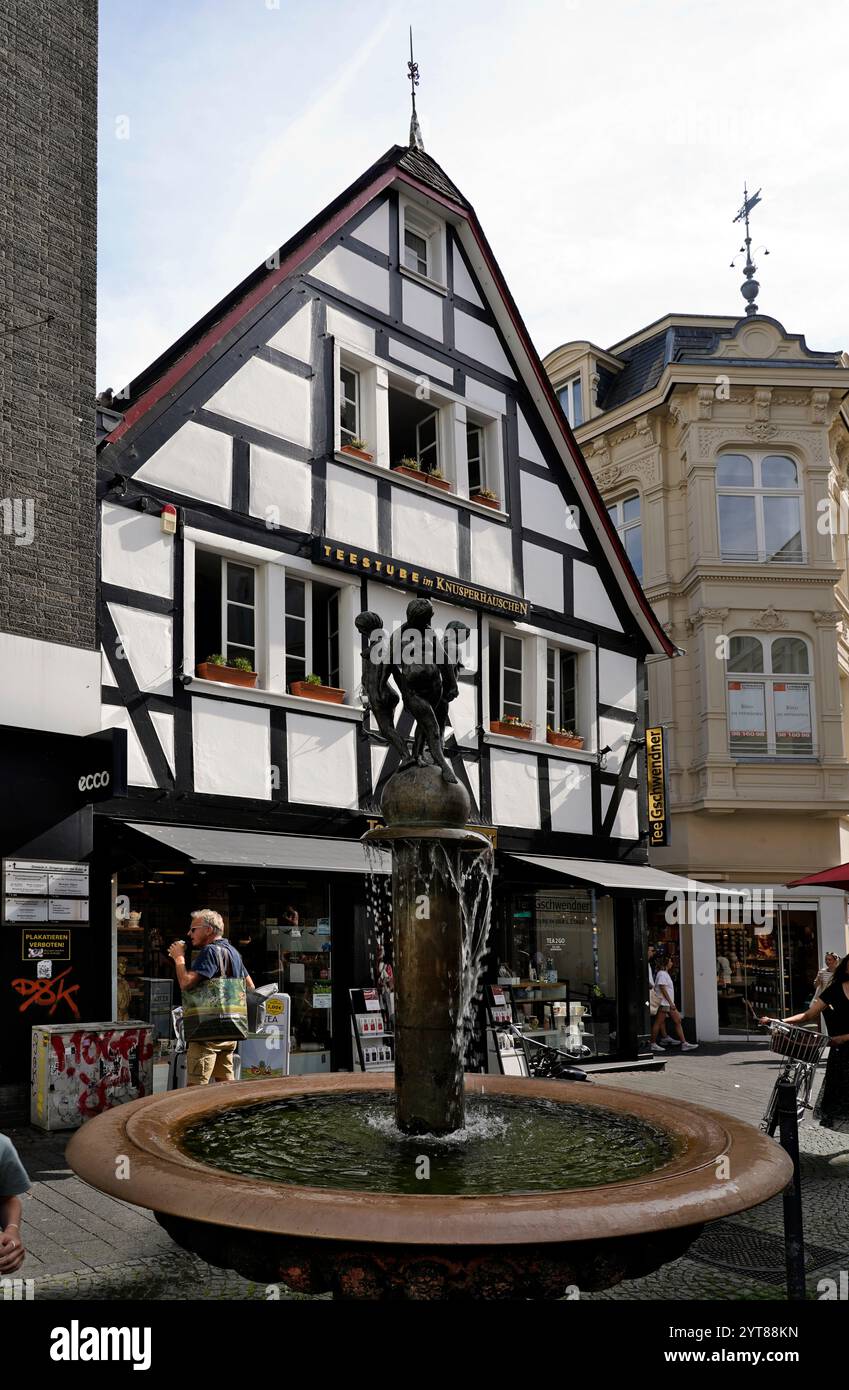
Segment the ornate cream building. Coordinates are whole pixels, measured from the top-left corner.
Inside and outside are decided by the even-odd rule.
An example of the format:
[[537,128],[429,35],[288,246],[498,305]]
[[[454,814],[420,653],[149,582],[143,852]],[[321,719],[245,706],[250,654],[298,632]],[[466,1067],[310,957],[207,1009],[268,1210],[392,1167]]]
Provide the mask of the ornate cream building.
[[746,1030],[753,1014],[802,1007],[825,949],[847,950],[844,895],[828,889],[786,889],[787,882],[849,859],[849,578],[847,571],[849,436],[849,356],[814,350],[772,318],[668,315],[605,351],[586,341],[565,343],[543,361],[652,606],[681,653],[674,661],[649,661],[649,722],[666,726],[671,822],[668,846],[651,852],[656,867],[715,882],[773,890],[754,904],[761,923],[681,926],[679,934],[660,903],[648,927],[677,950],[685,1012],[694,1017],[702,1038]]

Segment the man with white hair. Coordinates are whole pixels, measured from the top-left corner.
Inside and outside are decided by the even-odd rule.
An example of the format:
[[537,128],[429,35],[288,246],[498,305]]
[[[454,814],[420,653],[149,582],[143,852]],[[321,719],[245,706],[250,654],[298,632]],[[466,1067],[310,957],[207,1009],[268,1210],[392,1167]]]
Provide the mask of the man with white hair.
[[[225,975],[244,979],[247,989],[255,988],[238,951],[223,937],[224,925],[222,915],[208,907],[192,913],[189,933],[191,945],[197,953],[193,960],[191,970],[186,969],[185,942],[174,942],[167,953],[174,962],[177,981],[183,992],[191,990],[201,983],[217,977],[222,973],[220,952],[227,955]],[[186,1081],[187,1086],[207,1084],[211,1081],[230,1081],[235,1080],[233,1062],[237,1042],[231,1039],[205,1038],[188,1042]]]

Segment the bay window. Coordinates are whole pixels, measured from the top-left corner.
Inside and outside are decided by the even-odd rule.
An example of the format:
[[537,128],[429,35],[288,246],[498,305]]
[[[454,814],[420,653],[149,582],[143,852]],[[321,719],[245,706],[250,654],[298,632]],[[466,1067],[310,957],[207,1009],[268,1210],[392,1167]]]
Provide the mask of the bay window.
[[813,686],[810,676],[810,657],[808,645],[802,638],[785,636],[768,640],[752,635],[730,637],[727,664],[727,685],[730,753],[735,756],[812,756],[815,751],[814,735]]
[[721,558],[746,562],[803,563],[805,559],[802,535],[802,506],[798,467],[791,457],[775,454],[753,454],[729,453],[720,455],[717,461],[716,476],[719,535]]

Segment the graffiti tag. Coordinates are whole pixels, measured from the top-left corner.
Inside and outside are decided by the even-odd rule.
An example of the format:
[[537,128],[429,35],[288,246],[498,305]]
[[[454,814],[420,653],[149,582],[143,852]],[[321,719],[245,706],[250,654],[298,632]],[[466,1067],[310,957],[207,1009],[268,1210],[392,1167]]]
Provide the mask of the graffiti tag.
[[61,1001],[67,1003],[76,1018],[81,1017],[74,996],[80,988],[78,983],[70,985],[67,979],[74,967],[69,966],[53,979],[35,979],[19,978],[11,981],[11,987],[24,999],[19,1008],[19,1013],[23,1013],[33,1005],[44,1007],[50,1006],[48,1016],[52,1017]]

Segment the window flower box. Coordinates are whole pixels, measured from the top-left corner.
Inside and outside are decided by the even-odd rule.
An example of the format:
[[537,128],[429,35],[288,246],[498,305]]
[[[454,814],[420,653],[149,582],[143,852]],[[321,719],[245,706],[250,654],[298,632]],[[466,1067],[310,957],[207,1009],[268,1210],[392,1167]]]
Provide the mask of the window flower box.
[[483,493],[477,493],[469,499],[473,501],[495,510],[501,510],[501,501],[496,495],[486,495]]
[[549,728],[546,733],[546,742],[552,746],[577,749],[583,749],[584,743],[584,738],[576,734],[572,731],[560,731]]
[[533,725],[514,718],[507,718],[503,719],[490,721],[490,731],[497,735],[508,736],[526,740],[530,740],[533,730]]
[[290,692],[293,696],[321,701],[327,703],[340,704],[344,702],[346,690],[328,686],[316,681],[305,680],[290,682]]
[[253,688],[257,685],[258,672],[214,662],[207,661],[196,664],[195,673],[198,678],[249,688]]
[[341,445],[340,452],[347,454],[363,461],[370,462],[374,462],[374,456],[359,444],[349,443]]
[[434,475],[409,463],[399,463],[393,467],[392,471],[412,478],[419,482],[429,485],[444,491],[453,491],[450,482],[446,479]]

